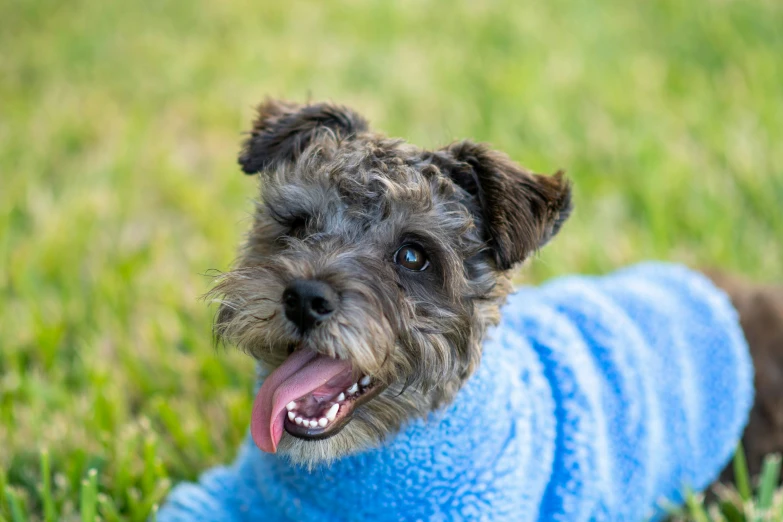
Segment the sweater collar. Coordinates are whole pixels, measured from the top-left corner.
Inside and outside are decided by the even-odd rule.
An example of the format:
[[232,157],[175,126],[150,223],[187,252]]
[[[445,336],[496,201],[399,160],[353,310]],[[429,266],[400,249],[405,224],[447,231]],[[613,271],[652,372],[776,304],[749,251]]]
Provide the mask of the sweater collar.
[[[517,432],[520,419],[509,416],[509,410],[528,410],[532,417],[537,410],[520,406],[519,365],[508,362],[509,352],[502,347],[509,344],[508,332],[496,329],[493,336],[505,338],[485,343],[482,363],[458,394],[453,403],[423,419],[411,421],[397,434],[378,447],[309,471],[278,456],[263,453],[250,442],[245,451],[256,452],[251,459],[259,488],[269,505],[292,517],[327,520],[324,516],[330,512],[338,520],[342,512],[361,513],[368,518],[384,518],[381,510],[398,509],[402,512],[420,512],[429,505],[435,509],[465,493],[465,488],[473,488],[488,480],[476,476],[483,470],[495,473],[492,462],[509,456],[509,462],[522,462],[524,458],[509,453],[529,452]],[[525,341],[512,333],[511,345]],[[530,492],[508,490],[505,494],[526,495]],[[522,419],[528,427],[531,419]]]

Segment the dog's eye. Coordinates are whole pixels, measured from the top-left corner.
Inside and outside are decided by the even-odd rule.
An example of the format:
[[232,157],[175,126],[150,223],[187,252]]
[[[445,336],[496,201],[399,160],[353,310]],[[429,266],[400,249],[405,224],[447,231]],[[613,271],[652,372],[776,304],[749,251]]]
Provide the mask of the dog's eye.
[[408,244],[399,248],[395,254],[394,258],[394,262],[398,265],[408,270],[415,271],[422,271],[428,268],[429,264],[429,261],[421,248],[415,245]]
[[289,230],[288,234],[293,237],[301,238],[303,235],[308,223],[308,218],[304,216],[296,216],[287,223]]

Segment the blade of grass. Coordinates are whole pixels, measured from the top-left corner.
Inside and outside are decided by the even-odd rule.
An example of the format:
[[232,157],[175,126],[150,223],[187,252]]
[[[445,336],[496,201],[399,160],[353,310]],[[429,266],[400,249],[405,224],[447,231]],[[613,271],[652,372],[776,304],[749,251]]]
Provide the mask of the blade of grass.
[[5,497],[6,485],[6,481],[5,470],[0,471],[0,472],[0,516],[5,516],[3,515],[7,513],[10,517],[10,510],[6,512],[6,503],[4,499]]
[[128,504],[127,509],[132,514],[131,518],[134,519],[138,514],[140,512],[141,494],[138,488],[132,487],[127,490],[126,496]]
[[156,441],[152,435],[148,435],[144,437],[143,446],[143,460],[144,458],[143,472],[141,482],[142,491],[145,495],[151,493],[154,488],[156,479],[156,467],[155,463],[156,453]]
[[733,467],[737,489],[742,499],[746,503],[752,499],[752,491],[750,483],[749,473],[746,458],[742,444],[740,443],[737,447],[733,461]]
[[743,512],[741,507],[738,507],[737,503],[728,500],[720,501],[720,511],[723,517],[729,522],[745,522],[746,518]]
[[762,514],[769,510],[772,504],[774,494],[779,482],[781,467],[781,454],[775,454],[766,456],[763,463],[758,493],[758,498],[757,505]]
[[54,522],[56,519],[56,513],[51,485],[51,475],[50,456],[48,450],[43,449],[40,454],[41,462],[42,489],[41,494],[44,510],[44,518],[45,522]]
[[719,505],[713,503],[707,507],[708,517],[710,521],[715,522],[728,522],[723,513]]
[[80,507],[82,522],[95,522],[97,499],[97,471],[91,468],[88,472],[88,478],[82,481],[82,487],[80,499]]
[[104,494],[98,494],[97,499],[100,513],[104,521],[109,522],[119,522],[122,520],[119,512],[112,498]]
[[686,493],[686,505],[688,509],[688,516],[695,522],[710,522],[710,518],[705,510],[701,501],[694,495],[692,491],[688,490]]
[[21,501],[15,492],[8,486],[5,489],[5,494],[10,510],[12,522],[26,522],[26,518],[24,514],[24,510]]
[[777,513],[773,514],[772,520],[779,520],[777,521],[783,520],[783,486],[779,491],[778,506]]
[[141,500],[132,513],[132,517],[144,520],[151,510],[157,510],[157,506],[161,503],[170,489],[172,483],[167,479],[162,479],[155,485],[154,489]]

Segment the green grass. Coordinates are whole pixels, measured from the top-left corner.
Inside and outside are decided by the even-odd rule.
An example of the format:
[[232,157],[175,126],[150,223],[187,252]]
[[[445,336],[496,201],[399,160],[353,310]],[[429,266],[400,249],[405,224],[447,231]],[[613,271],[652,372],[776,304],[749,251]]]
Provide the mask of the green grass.
[[568,272],[603,272],[640,259],[657,258],[732,269],[762,280],[783,281],[783,60],[783,3],[772,0],[655,1],[448,2],[378,1],[285,2],[150,0],[123,2],[20,0],[0,3],[0,426],[0,520],[87,520],[96,511],[103,520],[143,520],[174,482],[192,478],[209,465],[230,460],[245,432],[251,404],[252,362],[234,351],[214,351],[210,341],[211,310],[197,298],[209,288],[208,270],[228,268],[247,222],[256,181],[240,174],[234,160],[253,105],[267,94],[298,99],[332,99],[357,107],[381,129],[433,148],[461,136],[490,142],[537,171],[568,170],[576,185],[577,211],[560,236],[524,273],[529,282]]
[[781,455],[770,455],[765,458],[755,493],[751,488],[743,451],[741,447],[734,459],[734,468],[738,478],[736,488],[720,485],[715,487],[716,499],[705,506],[704,495],[688,494],[685,507],[676,511],[671,522],[687,520],[699,522],[777,522],[783,519],[783,488],[778,489],[781,476]]

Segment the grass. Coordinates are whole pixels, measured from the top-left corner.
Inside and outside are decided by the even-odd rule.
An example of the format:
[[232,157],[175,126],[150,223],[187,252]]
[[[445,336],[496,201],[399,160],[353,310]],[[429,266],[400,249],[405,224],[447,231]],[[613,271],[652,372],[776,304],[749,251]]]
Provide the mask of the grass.
[[[528,282],[568,272],[603,272],[640,259],[655,258],[722,267],[768,281],[783,281],[783,113],[779,89],[783,82],[783,4],[770,0],[516,2],[377,1],[285,2],[150,0],[123,2],[20,0],[0,3],[0,424],[0,520],[109,520],[144,520],[175,481],[195,478],[201,469],[230,460],[248,425],[253,374],[251,361],[238,353],[214,350],[210,343],[211,310],[197,298],[209,288],[208,270],[228,268],[247,222],[256,180],[241,175],[234,160],[253,105],[267,94],[298,99],[333,99],[357,107],[381,129],[432,148],[462,136],[488,141],[537,171],[566,168],[575,182],[577,211],[560,236],[524,273]],[[699,502],[692,501],[691,518],[699,520]],[[762,498],[780,499],[766,488]]]
[[783,489],[778,489],[781,477],[781,456],[777,454],[766,456],[758,481],[758,485],[755,492],[750,487],[751,482],[745,462],[744,452],[740,447],[734,459],[734,467],[737,478],[737,487],[732,487],[720,485],[715,487],[716,500],[705,506],[703,495],[688,493],[686,500],[686,505],[681,509],[676,510],[671,522],[691,520],[698,522],[775,522],[783,520]]
[[[681,509],[676,509],[670,522],[689,520],[700,522],[773,522],[783,519],[783,490],[777,490],[781,475],[781,455],[771,455],[766,458],[755,495],[750,488],[747,468],[742,464],[744,457],[740,448],[734,464],[739,476],[743,477],[745,487],[722,487],[717,490],[717,500],[705,508],[702,495],[687,495],[686,505]],[[79,517],[82,522],[93,522],[100,510],[102,520],[115,521],[147,515],[154,521],[160,492],[165,491],[168,485],[152,496],[135,508],[138,512],[127,517],[122,516],[114,499],[107,495],[98,493],[98,474],[96,468],[90,468],[81,483],[81,490],[79,494]],[[40,456],[42,481],[37,492],[43,505],[43,520],[50,522],[59,520],[50,481],[49,455],[45,450]],[[5,487],[5,499],[11,522],[22,522],[28,519],[19,496],[13,487]]]

